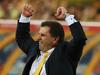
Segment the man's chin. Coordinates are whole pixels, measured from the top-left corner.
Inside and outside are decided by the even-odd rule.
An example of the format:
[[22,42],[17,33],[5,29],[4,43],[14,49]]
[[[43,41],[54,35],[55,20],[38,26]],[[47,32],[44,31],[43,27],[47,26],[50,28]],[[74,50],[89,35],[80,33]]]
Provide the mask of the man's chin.
[[43,51],[43,49],[40,45],[39,47],[40,51]]
[[44,48],[40,47],[39,46],[40,51],[45,52],[46,50]]

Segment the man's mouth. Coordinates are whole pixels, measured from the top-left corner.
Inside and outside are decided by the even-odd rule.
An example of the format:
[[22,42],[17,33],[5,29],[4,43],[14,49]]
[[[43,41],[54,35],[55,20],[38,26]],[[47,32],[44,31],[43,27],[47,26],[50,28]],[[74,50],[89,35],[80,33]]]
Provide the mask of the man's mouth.
[[39,42],[39,45],[43,44],[41,43],[43,42]]

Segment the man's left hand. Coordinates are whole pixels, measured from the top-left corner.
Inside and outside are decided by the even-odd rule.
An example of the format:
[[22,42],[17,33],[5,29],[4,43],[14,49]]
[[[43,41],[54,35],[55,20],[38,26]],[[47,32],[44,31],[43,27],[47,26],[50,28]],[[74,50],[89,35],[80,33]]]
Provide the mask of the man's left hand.
[[65,17],[65,13],[66,15],[68,11],[63,7],[58,7],[57,11],[56,12],[55,17],[58,19],[63,19],[64,21]]

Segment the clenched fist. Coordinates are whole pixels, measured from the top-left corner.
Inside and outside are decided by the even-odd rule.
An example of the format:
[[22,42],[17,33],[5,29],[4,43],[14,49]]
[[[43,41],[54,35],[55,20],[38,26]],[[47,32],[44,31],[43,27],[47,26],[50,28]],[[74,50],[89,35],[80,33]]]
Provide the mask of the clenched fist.
[[65,19],[65,16],[69,15],[68,11],[63,7],[58,7],[57,11],[56,12],[55,17],[58,19]]
[[33,13],[33,9],[31,5],[27,4],[28,5],[25,5],[23,10],[22,13],[25,17],[31,17]]

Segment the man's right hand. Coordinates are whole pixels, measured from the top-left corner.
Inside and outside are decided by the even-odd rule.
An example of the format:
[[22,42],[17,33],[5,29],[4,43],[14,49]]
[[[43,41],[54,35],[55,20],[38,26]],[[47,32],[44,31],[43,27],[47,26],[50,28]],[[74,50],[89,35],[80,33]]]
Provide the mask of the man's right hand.
[[23,16],[27,17],[31,17],[33,13],[33,10],[31,5],[28,4],[24,6],[24,8],[22,12]]

